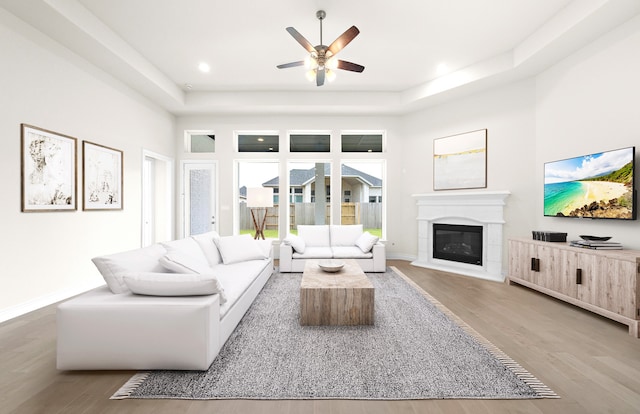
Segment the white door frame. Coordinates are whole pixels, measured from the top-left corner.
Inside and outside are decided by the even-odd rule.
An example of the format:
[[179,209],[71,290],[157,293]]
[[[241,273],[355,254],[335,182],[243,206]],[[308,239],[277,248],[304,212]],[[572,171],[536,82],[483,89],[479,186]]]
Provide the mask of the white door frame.
[[163,200],[164,208],[166,209],[168,219],[164,226],[164,232],[170,239],[174,238],[175,219],[174,208],[174,192],[175,184],[174,159],[142,148],[141,163],[141,236],[140,245],[144,247],[150,240],[155,242],[153,235],[147,233],[152,226],[144,223],[155,220],[153,212],[150,217],[147,216],[150,211],[154,211],[157,207],[155,198],[151,200],[151,196],[155,193],[155,173],[144,166],[148,159],[153,159],[157,167],[163,168],[163,175],[166,176]]

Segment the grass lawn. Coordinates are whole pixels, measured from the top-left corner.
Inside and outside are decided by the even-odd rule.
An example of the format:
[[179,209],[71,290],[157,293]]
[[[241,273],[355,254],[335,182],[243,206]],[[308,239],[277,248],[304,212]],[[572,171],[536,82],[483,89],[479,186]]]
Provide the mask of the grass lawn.
[[[264,230],[265,238],[269,238],[278,239],[278,231],[274,229]],[[382,237],[382,229],[378,228],[374,229],[364,229],[364,231],[367,231],[373,235],[381,239]],[[252,229],[247,229],[243,230],[240,230],[240,234],[249,234],[253,237],[255,235],[255,231]],[[290,233],[297,235],[297,230],[291,230]]]
[[[278,237],[278,231],[274,229],[272,230],[265,230],[263,231],[265,238],[272,238],[277,239]],[[250,234],[253,238],[255,234],[255,230],[251,229],[247,229],[243,230],[239,230],[241,235],[245,234]]]

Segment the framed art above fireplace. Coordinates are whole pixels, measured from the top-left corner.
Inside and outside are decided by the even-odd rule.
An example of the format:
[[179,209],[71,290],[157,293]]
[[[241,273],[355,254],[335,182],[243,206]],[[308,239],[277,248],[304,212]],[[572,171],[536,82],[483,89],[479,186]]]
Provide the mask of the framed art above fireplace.
[[477,188],[487,188],[487,182],[486,178],[487,162],[487,128],[451,136],[440,138],[434,140],[433,155],[433,169],[434,190],[468,189]]

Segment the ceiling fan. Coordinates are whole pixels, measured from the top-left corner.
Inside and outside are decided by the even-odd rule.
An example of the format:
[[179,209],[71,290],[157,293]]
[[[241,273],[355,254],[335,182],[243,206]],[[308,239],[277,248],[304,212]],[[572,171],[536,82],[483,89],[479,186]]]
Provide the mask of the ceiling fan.
[[311,81],[315,78],[317,86],[321,86],[325,83],[325,78],[330,81],[335,77],[335,69],[340,69],[359,73],[364,70],[364,66],[342,60],[336,59],[335,55],[356,37],[360,33],[357,27],[353,26],[347,30],[328,46],[322,44],[322,22],[326,15],[325,11],[321,10],[316,12],[316,16],[320,21],[320,44],[315,47],[293,27],[287,27],[286,31],[300,44],[309,52],[309,56],[305,60],[281,64],[276,67],[280,69],[301,66],[306,66],[309,70],[306,77]]

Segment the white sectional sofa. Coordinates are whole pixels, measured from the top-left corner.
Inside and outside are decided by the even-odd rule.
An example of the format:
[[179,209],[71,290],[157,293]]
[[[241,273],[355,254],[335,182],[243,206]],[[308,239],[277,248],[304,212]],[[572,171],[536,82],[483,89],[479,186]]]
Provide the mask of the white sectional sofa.
[[363,230],[363,225],[297,225],[298,235],[289,234],[280,245],[279,258],[279,272],[303,272],[306,259],[343,259],[347,258],[356,260],[364,272],[386,272],[386,253],[384,244],[380,243],[378,238]]
[[192,237],[92,259],[107,282],[107,286],[95,289],[60,304],[57,310],[57,368],[63,370],[151,370],[155,369],[206,370],[274,271],[270,241],[253,240],[249,235],[222,237],[213,232]]

